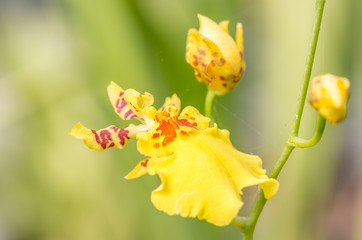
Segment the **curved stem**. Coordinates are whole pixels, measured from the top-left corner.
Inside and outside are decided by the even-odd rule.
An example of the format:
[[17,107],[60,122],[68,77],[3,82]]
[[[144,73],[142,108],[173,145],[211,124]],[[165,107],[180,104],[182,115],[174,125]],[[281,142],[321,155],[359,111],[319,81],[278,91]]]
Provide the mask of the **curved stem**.
[[320,140],[323,134],[325,128],[326,120],[326,119],[319,114],[317,120],[314,134],[312,138],[307,140],[299,137],[291,137],[289,140],[288,144],[295,147],[302,148],[306,148],[311,147],[317,144]]
[[247,225],[247,219],[244,217],[242,217],[238,216],[234,218],[230,224],[231,224],[239,228],[240,228],[241,231],[244,231],[246,229]]
[[[310,47],[310,51],[307,60],[306,67],[301,92],[299,96],[297,107],[296,115],[292,129],[290,135],[281,155],[272,170],[269,176],[271,178],[277,178],[289,157],[291,153],[295,147],[290,144],[290,139],[295,139],[298,135],[306,97],[314,59],[323,13],[325,2],[325,0],[316,0],[316,9],[314,21],[312,39]],[[255,227],[261,213],[267,201],[262,190],[261,190],[250,214],[246,226],[242,227],[243,235],[244,239],[252,240]],[[317,126],[319,130],[317,131],[320,136],[318,134],[313,141],[318,142],[324,129],[325,122],[318,118]]]
[[213,91],[209,89],[208,90],[205,101],[205,115],[211,119],[212,119],[213,111],[213,105],[216,95],[217,94]]

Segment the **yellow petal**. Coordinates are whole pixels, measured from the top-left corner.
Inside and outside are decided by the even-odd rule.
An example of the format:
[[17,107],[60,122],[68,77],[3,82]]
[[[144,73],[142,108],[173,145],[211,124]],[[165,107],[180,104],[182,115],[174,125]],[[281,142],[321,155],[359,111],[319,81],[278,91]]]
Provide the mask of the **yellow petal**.
[[133,118],[137,118],[137,116],[124,99],[124,93],[125,91],[115,83],[111,82],[108,87],[108,95],[112,105],[113,105],[115,112],[124,120],[128,120]]
[[68,134],[69,134],[79,139],[82,139],[86,145],[90,148],[98,151],[102,151],[107,148],[114,147],[122,149],[127,142],[130,137],[134,137],[137,127],[131,124],[128,128],[122,129],[118,128],[113,125],[103,129],[99,130],[92,130],[85,127],[80,123],[74,126]]
[[177,116],[181,107],[181,102],[177,95],[175,94],[173,94],[172,97],[168,97],[166,98],[164,103],[162,107],[161,106],[161,111],[167,106],[172,105],[178,109],[177,113],[176,114]]
[[243,53],[243,28],[241,23],[237,23],[236,34],[236,43],[239,49],[239,51]]
[[114,107],[115,111],[123,120],[127,120],[135,118],[141,120],[139,121],[145,122],[147,117],[152,119],[155,110],[152,106],[154,100],[152,95],[146,92],[142,94],[132,89],[123,90],[123,89],[113,82],[111,82],[107,89],[108,91],[109,98],[111,102]]
[[203,130],[206,128],[210,127],[210,119],[200,114],[198,110],[196,108],[189,106],[185,108],[184,108],[179,117],[179,121],[183,123],[183,125],[191,127],[193,127],[199,130]]
[[172,104],[160,109],[156,114],[154,127],[148,131],[137,134],[138,143],[137,141],[138,152],[146,156],[155,156],[160,157],[167,156],[173,153],[175,149],[174,142],[177,138],[186,139],[199,133],[199,131],[209,127],[210,123],[210,119],[200,114],[197,109],[189,106],[183,110],[179,117],[177,117],[178,109]]
[[153,118],[154,114],[156,110],[152,105],[154,101],[154,100],[153,96],[149,93],[145,92],[146,93],[141,94],[136,91],[132,89],[129,89],[125,91],[124,95],[124,99],[128,104],[133,112],[142,119],[149,118],[149,119]]
[[157,112],[155,118],[155,123],[153,126],[153,128],[146,132],[137,134],[137,138],[138,140],[137,145],[138,151],[142,154],[146,156],[158,156],[158,157],[170,155],[174,150],[173,141],[179,136],[180,128],[180,124],[178,121],[177,116],[178,108],[172,105],[168,105]]
[[204,82],[207,86],[211,81],[211,77],[207,76],[205,71],[207,66],[211,62],[212,58],[212,54],[219,56],[221,56],[221,53],[218,48],[215,44],[207,45],[206,42],[202,41],[202,35],[194,29],[190,29],[188,33],[187,39],[186,50],[186,61],[194,68],[196,77],[199,82]]
[[219,26],[228,34],[229,34],[228,29],[229,21],[223,21],[219,23]]
[[175,151],[172,155],[160,158],[154,157],[149,160],[147,167],[150,174],[159,174],[162,183],[157,189],[152,192],[151,199],[156,208],[171,215],[177,214],[186,217],[197,217],[219,226],[228,225],[231,221],[238,213],[240,208],[243,204],[240,197],[241,191],[244,187],[260,184],[264,191],[265,197],[269,198],[277,192],[278,186],[278,182],[274,179],[270,179],[265,175],[265,171],[261,167],[261,161],[259,157],[242,153],[234,149],[230,143],[228,130],[220,130],[215,127],[209,128],[196,135],[185,140],[178,138],[174,143],[175,147]]
[[[143,155],[148,157],[151,156],[159,156],[157,157],[167,156],[173,153],[174,151],[174,147],[172,143],[174,138],[171,139],[173,140],[164,145],[163,146],[163,142],[165,138],[166,137],[162,135],[161,136],[160,131],[154,129],[147,132],[137,134],[137,148],[139,152]],[[176,131],[175,133],[175,138],[176,136]]]
[[125,176],[126,179],[132,179],[137,178],[144,175],[144,174],[148,173],[147,168],[147,164],[149,160],[150,159],[145,159],[138,163],[134,169]]
[[311,80],[311,84],[309,97],[309,101],[312,106],[319,111],[319,113],[333,124],[335,124],[341,121],[345,118],[347,110],[347,104],[349,96],[349,90],[350,84],[348,79],[330,74],[319,75],[315,77]]
[[230,64],[233,69],[235,74],[238,74],[241,59],[240,58],[239,50],[234,40],[222,27],[210,19],[202,15],[198,15],[200,23],[199,33],[200,33],[207,38],[216,44],[219,48],[225,58]]
[[244,55],[243,38],[243,28],[241,23],[237,23],[236,34],[236,43],[239,49],[239,53],[241,58],[241,70],[242,68],[244,72],[246,67],[245,64]]

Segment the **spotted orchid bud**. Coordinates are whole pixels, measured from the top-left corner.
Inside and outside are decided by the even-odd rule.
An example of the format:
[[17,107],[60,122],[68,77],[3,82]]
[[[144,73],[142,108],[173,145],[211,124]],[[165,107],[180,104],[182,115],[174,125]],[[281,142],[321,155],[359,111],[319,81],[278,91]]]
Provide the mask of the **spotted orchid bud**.
[[188,33],[186,51],[186,60],[194,69],[197,80],[204,83],[213,91],[218,95],[223,95],[229,92],[234,88],[241,78],[245,70],[244,54],[243,47],[243,32],[241,23],[237,23],[236,34],[236,41],[228,34],[228,27],[229,21],[223,21],[218,24],[206,17],[201,15],[198,15],[200,26],[199,32],[195,29],[190,29]]
[[310,103],[322,116],[333,124],[335,124],[341,121],[345,118],[347,110],[347,104],[349,96],[349,91],[350,83],[348,79],[330,74],[326,74],[317,76],[312,79],[311,84],[309,98]]

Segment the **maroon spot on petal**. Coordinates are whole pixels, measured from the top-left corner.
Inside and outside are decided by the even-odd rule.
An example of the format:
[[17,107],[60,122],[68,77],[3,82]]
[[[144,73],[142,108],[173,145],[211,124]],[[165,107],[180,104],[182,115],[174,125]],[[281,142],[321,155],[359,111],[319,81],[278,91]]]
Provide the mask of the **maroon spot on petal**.
[[147,159],[143,161],[139,164],[142,165],[140,166],[147,167],[147,164],[149,160]]
[[159,137],[161,135],[158,133],[154,133],[152,136],[153,139]]
[[201,56],[205,56],[206,54],[205,50],[199,49],[198,48],[198,52]]
[[198,57],[195,55],[193,55],[194,60],[193,63],[194,66],[198,66],[199,62],[198,61]]
[[219,62],[221,66],[222,65],[226,63],[224,62],[226,62],[224,58],[220,58]]
[[115,105],[116,109],[116,113],[117,111],[118,115],[127,104],[127,102],[122,98],[123,99],[119,98],[118,98]]
[[95,136],[96,141],[99,145],[101,142],[97,133],[96,130],[92,130],[92,132]]
[[180,132],[181,135],[187,136],[188,135],[186,131],[182,130]]
[[129,131],[125,129],[120,129],[118,133],[118,135],[117,135],[120,140],[120,144],[123,146],[124,146],[126,142],[126,138],[127,139],[131,138],[128,136]]
[[[116,133],[118,132],[117,137],[118,135],[119,140],[121,145],[124,146],[126,142],[126,138],[127,139],[131,138],[128,135],[129,131],[125,129],[120,129],[114,126],[109,127]],[[115,146],[113,142],[112,142],[110,146],[109,147]]]
[[129,110],[125,113],[124,118],[127,119],[127,117],[131,115],[132,113],[133,115],[133,111],[131,109]]
[[219,76],[219,78],[221,81],[225,81],[225,78],[223,76]]
[[214,57],[218,57],[218,53],[216,52],[211,55]]
[[214,60],[212,60],[211,63],[212,66],[215,66],[216,65],[216,61]]
[[[111,135],[111,134],[108,130],[104,129],[105,130],[101,130],[99,136],[101,140],[99,143],[99,138],[98,137],[98,141],[96,138],[97,144],[98,142],[104,150],[105,149],[107,148],[107,144],[111,141],[111,143],[109,147],[115,146],[114,145],[113,141]],[[95,132],[92,133],[96,134]],[[113,142],[113,146],[112,144]]]
[[240,53],[240,56],[243,60],[244,58],[244,54],[241,50],[239,53]]
[[120,129],[114,126],[111,126],[110,129],[112,129],[116,134],[118,131]]
[[227,87],[227,84],[225,83],[223,83],[222,86]]
[[202,63],[201,65],[205,70],[207,66],[207,64],[203,63]]
[[183,125],[189,127],[195,128],[197,125],[197,123],[193,122],[195,123],[191,123],[186,119],[179,119],[178,121]]

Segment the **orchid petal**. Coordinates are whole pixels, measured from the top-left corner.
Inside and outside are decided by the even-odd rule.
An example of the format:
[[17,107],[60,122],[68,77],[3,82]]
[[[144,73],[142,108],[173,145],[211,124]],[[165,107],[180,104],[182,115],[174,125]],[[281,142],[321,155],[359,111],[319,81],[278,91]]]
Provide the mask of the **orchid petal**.
[[92,130],[85,127],[80,123],[79,123],[73,127],[69,133],[71,135],[79,139],[82,139],[88,147],[97,151],[102,151],[108,148],[113,147],[117,148],[122,149],[127,142],[130,137],[134,137],[136,133],[135,130],[135,126],[131,124],[128,128],[122,129],[118,128],[113,125],[103,129],[97,130]]
[[265,175],[265,171],[261,167],[261,161],[259,157],[242,153],[234,149],[230,143],[228,130],[220,130],[216,127],[209,128],[194,136],[186,140],[179,140],[175,141],[175,152],[171,155],[164,157],[153,157],[148,161],[147,170],[152,175],[159,174],[162,184],[156,189],[152,193],[151,199],[156,208],[171,215],[177,214],[186,217],[197,217],[219,226],[228,225],[231,221],[238,213],[243,203],[240,198],[241,190],[246,187],[260,184],[259,185],[263,188],[265,197],[269,198],[277,192],[278,186],[278,182],[274,179],[269,178]]

